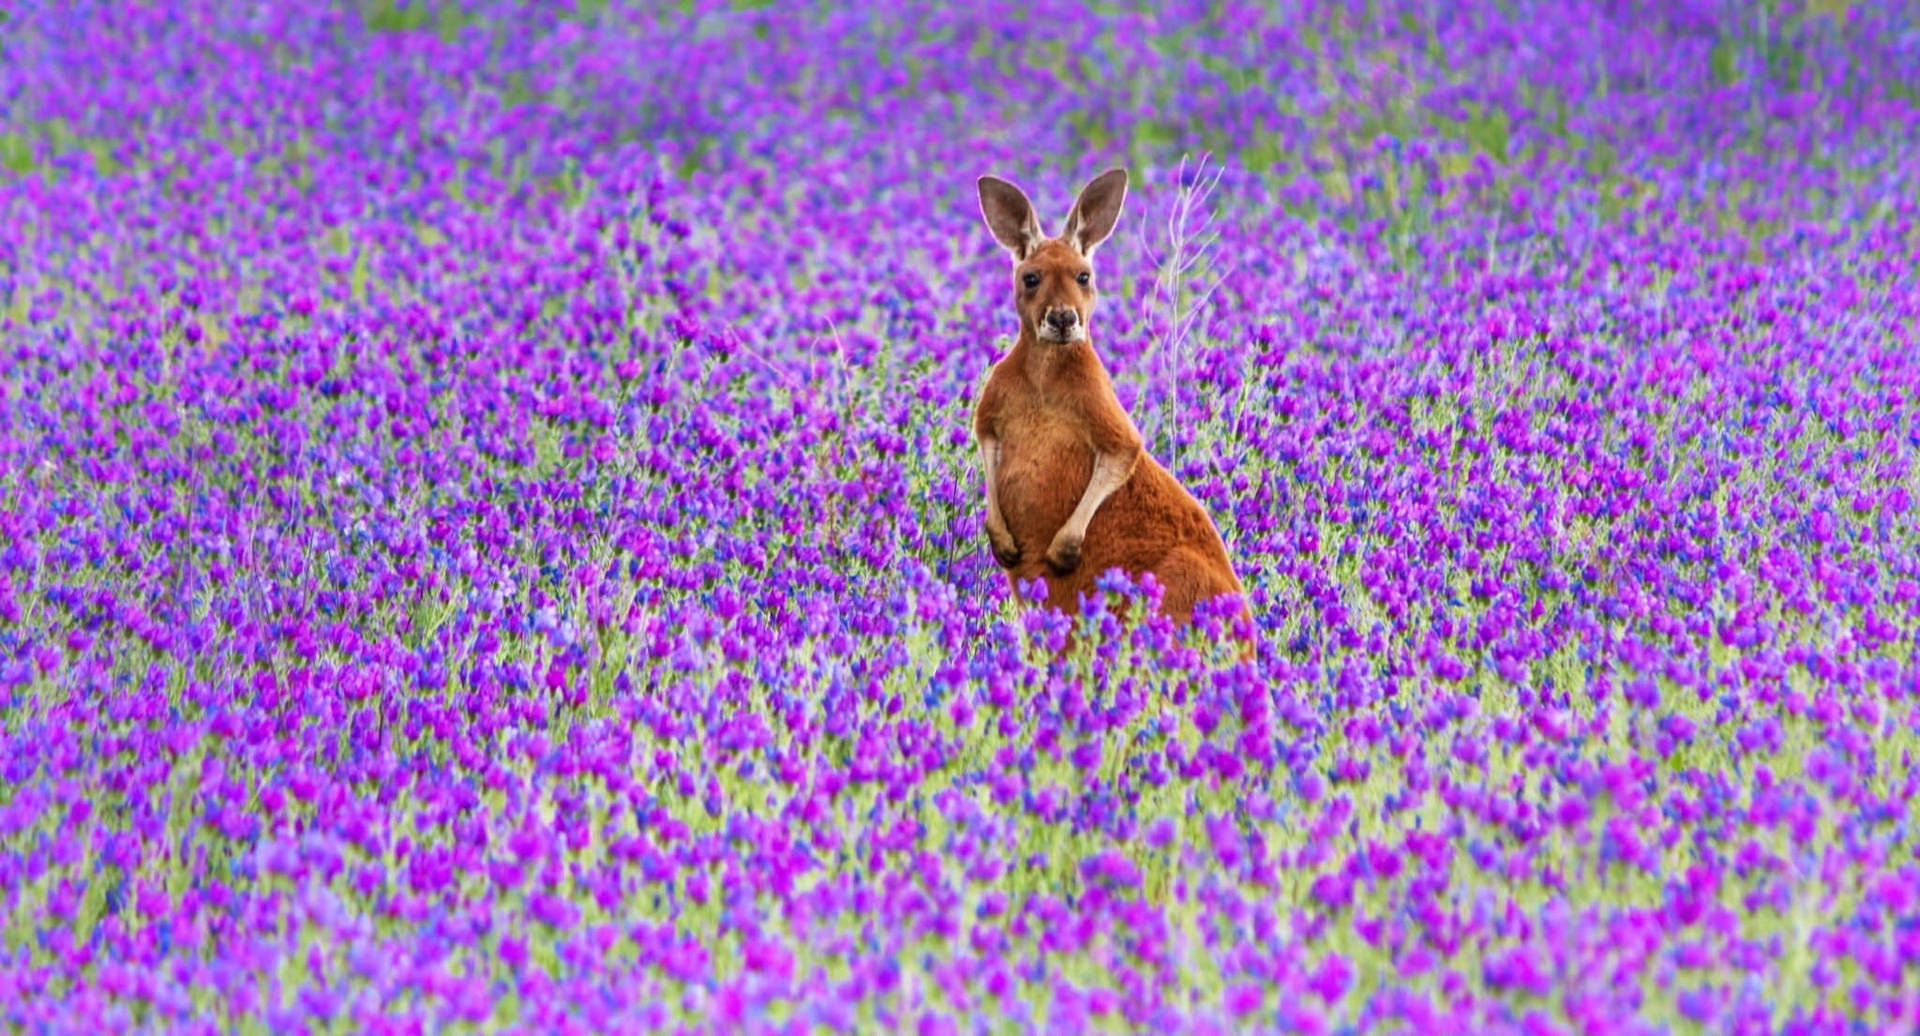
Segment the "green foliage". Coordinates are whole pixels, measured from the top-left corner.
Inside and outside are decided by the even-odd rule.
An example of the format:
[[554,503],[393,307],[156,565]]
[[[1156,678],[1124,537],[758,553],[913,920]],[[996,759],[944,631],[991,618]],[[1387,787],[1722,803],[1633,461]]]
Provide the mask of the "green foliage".
[[476,22],[476,16],[465,10],[457,0],[363,0],[362,16],[367,29],[380,33],[403,33],[432,31],[444,42],[453,43],[468,26]]

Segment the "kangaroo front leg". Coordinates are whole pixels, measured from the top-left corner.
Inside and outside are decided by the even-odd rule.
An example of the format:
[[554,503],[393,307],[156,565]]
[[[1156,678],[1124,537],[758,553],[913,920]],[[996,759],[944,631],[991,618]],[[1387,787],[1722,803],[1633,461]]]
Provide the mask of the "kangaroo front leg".
[[1018,563],[1020,555],[1019,547],[1006,525],[998,500],[997,479],[1000,445],[996,438],[980,437],[977,441],[985,478],[986,516],[985,525],[995,559],[1003,567],[1010,568]]
[[1053,538],[1046,556],[1048,564],[1061,573],[1071,572],[1078,567],[1087,527],[1100,506],[1129,479],[1141,453],[1137,448],[1127,452],[1097,452],[1089,482],[1075,509]]

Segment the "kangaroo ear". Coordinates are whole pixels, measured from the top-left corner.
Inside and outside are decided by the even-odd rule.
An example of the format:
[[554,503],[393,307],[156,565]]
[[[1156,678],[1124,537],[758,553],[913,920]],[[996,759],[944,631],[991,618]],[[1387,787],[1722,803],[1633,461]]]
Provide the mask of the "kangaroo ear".
[[1114,168],[1098,176],[1083,189],[1068,217],[1063,238],[1084,256],[1090,257],[1097,246],[1109,236],[1116,224],[1124,202],[1128,179],[1124,168]]
[[1039,244],[1043,236],[1032,203],[1020,188],[1004,180],[991,176],[980,176],[978,180],[979,201],[984,220],[997,241],[1011,251],[1016,262],[1026,259]]

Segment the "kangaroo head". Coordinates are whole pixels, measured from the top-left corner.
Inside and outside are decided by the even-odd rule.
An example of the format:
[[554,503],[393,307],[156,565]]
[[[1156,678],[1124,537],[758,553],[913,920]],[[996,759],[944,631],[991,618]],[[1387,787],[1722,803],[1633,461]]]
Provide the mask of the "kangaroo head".
[[1126,191],[1127,172],[1118,168],[1105,172],[1086,185],[1068,215],[1063,233],[1057,239],[1044,237],[1031,202],[1020,188],[994,176],[980,176],[978,184],[981,212],[992,235],[1012,253],[1015,300],[1023,337],[1030,335],[1041,342],[1061,345],[1085,340],[1096,296],[1091,258],[1095,248],[1109,236],[1119,217]]

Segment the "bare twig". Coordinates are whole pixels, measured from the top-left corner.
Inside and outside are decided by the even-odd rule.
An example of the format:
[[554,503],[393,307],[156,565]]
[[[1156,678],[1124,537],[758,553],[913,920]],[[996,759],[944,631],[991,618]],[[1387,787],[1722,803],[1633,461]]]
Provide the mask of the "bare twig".
[[[1209,155],[1202,152],[1191,178],[1187,175],[1188,157],[1181,158],[1178,176],[1179,192],[1167,220],[1165,253],[1155,257],[1142,217],[1142,244],[1158,270],[1146,314],[1149,325],[1161,317],[1167,328],[1151,348],[1162,362],[1176,372],[1190,364],[1194,327],[1234,267],[1230,266],[1215,277],[1210,285],[1197,294],[1184,283],[1189,273],[1206,260],[1221,231],[1212,227],[1212,216],[1207,207],[1225,169],[1218,165],[1208,170]],[[1156,426],[1165,418],[1165,404],[1151,411],[1150,422]]]

